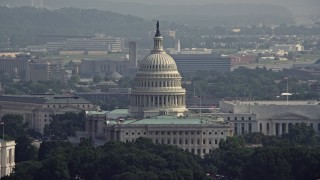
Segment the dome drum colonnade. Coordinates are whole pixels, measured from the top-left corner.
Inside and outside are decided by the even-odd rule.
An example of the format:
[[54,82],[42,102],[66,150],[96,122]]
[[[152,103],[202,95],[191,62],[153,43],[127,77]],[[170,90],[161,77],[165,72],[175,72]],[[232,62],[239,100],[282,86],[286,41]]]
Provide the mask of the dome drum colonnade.
[[160,111],[167,111],[167,114],[172,115],[178,116],[183,115],[187,111],[185,99],[186,95],[186,90],[181,87],[181,80],[182,78],[179,73],[174,59],[163,50],[163,39],[160,33],[159,29],[159,25],[157,22],[157,30],[156,34],[154,38],[154,48],[149,55],[142,60],[139,65],[139,70],[136,75],[135,80],[135,86],[132,90],[131,97],[130,112],[132,116],[139,117],[150,117],[158,115]]

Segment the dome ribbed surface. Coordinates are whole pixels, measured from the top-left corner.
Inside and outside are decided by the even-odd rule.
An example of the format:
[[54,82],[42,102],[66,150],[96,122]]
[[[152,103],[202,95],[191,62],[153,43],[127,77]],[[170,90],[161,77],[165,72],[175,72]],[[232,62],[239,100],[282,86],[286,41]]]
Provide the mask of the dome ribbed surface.
[[165,53],[152,53],[148,55],[141,61],[139,69],[141,71],[177,71],[177,67],[175,62],[173,58],[169,55]]

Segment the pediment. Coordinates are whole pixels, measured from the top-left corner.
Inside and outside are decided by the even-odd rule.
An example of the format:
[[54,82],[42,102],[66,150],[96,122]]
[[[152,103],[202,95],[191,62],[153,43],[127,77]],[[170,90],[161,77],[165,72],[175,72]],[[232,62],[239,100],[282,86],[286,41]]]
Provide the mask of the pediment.
[[305,116],[293,113],[285,113],[281,114],[275,115],[267,119],[272,120],[309,120],[310,118]]

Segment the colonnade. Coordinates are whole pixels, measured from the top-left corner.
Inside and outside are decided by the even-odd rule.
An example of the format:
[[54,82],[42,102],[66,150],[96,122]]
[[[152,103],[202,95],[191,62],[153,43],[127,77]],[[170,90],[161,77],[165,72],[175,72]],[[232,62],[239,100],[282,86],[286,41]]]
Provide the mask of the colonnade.
[[131,96],[131,106],[134,107],[151,107],[149,108],[156,107],[174,107],[185,106],[186,102],[186,100],[185,95],[135,95]]

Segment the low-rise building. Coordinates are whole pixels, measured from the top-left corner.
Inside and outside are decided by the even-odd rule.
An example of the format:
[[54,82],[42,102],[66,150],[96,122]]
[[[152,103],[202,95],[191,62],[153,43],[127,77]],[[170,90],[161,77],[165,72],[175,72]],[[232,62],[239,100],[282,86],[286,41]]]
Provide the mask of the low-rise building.
[[67,112],[75,112],[77,113],[86,110],[95,110],[96,108],[92,103],[80,97],[76,96],[57,95],[51,94],[41,94],[37,95],[33,95],[13,96],[6,95],[0,96],[0,119],[3,115],[10,114],[18,114],[23,116],[25,122],[27,122],[29,127],[38,131],[43,134],[44,127],[50,123],[54,115],[59,114],[63,114]]
[[82,138],[90,138],[95,145],[101,145],[109,141],[134,142],[137,138],[142,137],[148,138],[157,144],[164,144],[173,145],[198,155],[202,156],[208,153],[212,150],[219,147],[219,142],[226,139],[228,137],[233,135],[233,128],[231,123],[223,122],[223,118],[217,118],[205,117],[201,118],[195,117],[177,117],[165,115],[161,115],[150,118],[142,119],[119,118],[115,119],[108,118],[108,112],[90,111],[92,112],[87,112],[86,125],[85,132],[77,132],[78,141]]
[[[261,132],[267,135],[271,135],[280,136],[285,133],[288,133],[289,129],[292,125],[300,123],[304,123],[308,125],[313,128],[316,132],[320,133],[320,102],[315,100],[310,101],[221,101],[219,106],[221,112],[226,113],[225,116],[227,121],[232,121],[234,124],[235,132],[242,135],[243,127],[244,126],[246,133],[246,125],[238,124],[240,123],[255,120],[256,124],[251,124],[252,132]],[[251,117],[251,120],[247,119]],[[245,116],[246,113],[248,117]]]

